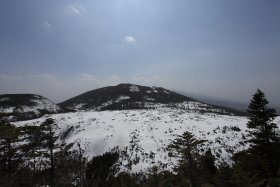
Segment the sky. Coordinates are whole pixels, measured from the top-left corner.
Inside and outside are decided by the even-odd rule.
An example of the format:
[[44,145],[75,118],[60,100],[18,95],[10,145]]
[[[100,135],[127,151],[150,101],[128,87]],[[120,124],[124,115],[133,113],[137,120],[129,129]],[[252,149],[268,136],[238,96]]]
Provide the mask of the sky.
[[236,0],[232,1],[222,0],[78,0],[50,0],[46,1],[30,0],[11,0],[0,2],[0,94],[17,93],[31,93],[43,95],[55,102],[60,102],[87,91],[101,87],[116,85],[120,83],[131,83],[149,86],[160,86],[169,89],[195,93],[201,93],[218,98],[242,102],[248,102],[258,87],[264,91],[268,99],[272,104],[280,106],[280,0]]

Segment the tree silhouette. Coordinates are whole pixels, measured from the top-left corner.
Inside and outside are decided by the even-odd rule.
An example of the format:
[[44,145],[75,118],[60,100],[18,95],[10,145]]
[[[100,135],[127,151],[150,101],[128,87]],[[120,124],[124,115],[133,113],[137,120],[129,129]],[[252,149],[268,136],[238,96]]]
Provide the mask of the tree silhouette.
[[276,130],[277,126],[273,121],[276,116],[276,111],[273,109],[268,107],[269,102],[267,100],[264,93],[258,89],[256,93],[254,94],[250,104],[249,103],[248,111],[250,115],[249,120],[247,127],[251,129],[250,133],[251,137],[249,141],[251,144],[251,151],[259,156],[265,160],[268,164],[268,171],[272,173],[273,177],[277,175],[279,164],[279,138],[278,134]]
[[188,182],[189,180],[190,182],[192,187],[196,187],[197,186],[196,181],[195,171],[197,166],[198,154],[198,145],[199,145],[205,142],[204,140],[197,140],[191,133],[186,131],[181,135],[180,135],[169,145],[169,149],[170,149],[178,153],[178,156],[183,156],[180,158],[182,158],[180,162],[179,170],[183,170],[184,175]]

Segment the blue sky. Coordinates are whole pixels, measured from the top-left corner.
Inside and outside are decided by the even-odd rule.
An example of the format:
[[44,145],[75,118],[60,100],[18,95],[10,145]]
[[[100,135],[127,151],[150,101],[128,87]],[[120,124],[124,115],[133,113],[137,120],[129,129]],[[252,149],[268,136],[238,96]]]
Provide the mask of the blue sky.
[[59,102],[82,92],[104,86],[114,85],[123,82],[127,82],[145,85],[163,86],[170,89],[202,93],[221,98],[244,102],[249,100],[257,88],[262,89],[267,95],[269,100],[276,105],[280,105],[280,5],[280,1],[274,0],[236,0],[232,1],[218,0],[108,0],[50,0],[46,1],[30,0],[1,1],[0,12],[0,94],[11,93],[37,93],[48,97],[54,101]]

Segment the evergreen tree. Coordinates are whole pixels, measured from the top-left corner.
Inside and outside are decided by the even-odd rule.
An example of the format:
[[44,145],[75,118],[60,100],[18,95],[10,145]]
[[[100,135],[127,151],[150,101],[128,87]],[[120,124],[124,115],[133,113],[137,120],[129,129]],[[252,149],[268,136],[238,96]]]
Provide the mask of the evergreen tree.
[[11,124],[7,123],[5,124],[1,124],[0,127],[0,151],[1,169],[9,174],[11,174],[13,169],[15,168],[19,160],[18,153],[19,145],[18,147],[17,143],[19,140],[20,132],[21,134],[20,129]]
[[252,146],[265,146],[261,148],[264,148],[275,142],[277,139],[276,132],[275,134],[275,129],[277,128],[276,124],[272,122],[276,116],[276,112],[274,109],[270,108],[267,106],[269,102],[267,100],[264,93],[258,89],[256,93],[254,94],[250,104],[249,103],[248,111],[250,115],[249,120],[247,127],[252,129],[254,130],[250,132],[253,138],[249,141],[254,145]]
[[19,143],[20,141],[20,137],[22,134],[21,128],[19,128],[9,123],[3,122],[5,123],[0,124],[0,183],[4,186],[11,186],[16,185],[17,179],[15,178],[19,178],[16,176],[18,171],[20,167],[23,162],[21,150],[21,147]]
[[51,186],[54,186],[55,170],[54,155],[54,151],[57,147],[58,149],[58,144],[55,143],[58,138],[59,137],[55,135],[55,131],[54,131],[57,126],[53,119],[51,118],[49,118],[45,120],[40,126],[42,129],[43,148],[46,148],[48,151],[48,153],[46,154],[49,159],[50,165],[50,178]]
[[200,164],[201,168],[200,166],[201,171],[200,172],[203,177],[204,184],[205,183],[214,183],[214,177],[217,171],[217,169],[215,165],[215,158],[211,151],[210,147],[205,153],[205,154],[201,156]]
[[27,143],[22,146],[22,149],[25,155],[26,159],[28,159],[30,164],[32,164],[31,168],[33,169],[33,173],[35,176],[36,172],[36,166],[38,161],[36,160],[38,159],[42,157],[43,157],[42,147],[43,141],[42,132],[42,128],[39,126],[27,126],[23,128],[25,136],[25,138],[24,138]]
[[54,158],[56,165],[56,173],[55,182],[56,186],[76,186],[83,187],[84,185],[84,181],[85,169],[86,159],[84,156],[84,149],[83,151],[77,142],[78,150],[74,149],[73,148],[75,144],[73,143],[67,145],[67,144],[64,143],[59,146],[59,150],[55,152],[54,157]]
[[211,151],[210,147],[202,157],[201,160],[201,165],[204,172],[204,173],[208,175],[215,174],[217,169],[215,165],[215,158]]
[[114,166],[118,160],[119,158],[119,153],[117,152],[107,152],[102,155],[94,157],[87,163],[86,170],[86,177],[87,181],[98,186],[108,186],[107,182],[115,173]]
[[178,171],[183,170],[182,172],[185,178],[189,180],[186,181],[189,181],[191,187],[196,187],[197,185],[197,181],[195,171],[196,173],[197,165],[197,161],[199,160],[198,151],[198,146],[206,141],[202,140],[197,140],[191,133],[186,131],[182,134],[184,135],[179,135],[169,146],[170,149],[177,152],[179,155],[177,156],[182,156],[182,158],[180,161],[180,166]]
[[234,168],[234,177],[236,182],[241,186],[268,186],[279,187],[280,184],[276,185],[279,177],[280,153],[280,144],[279,133],[276,124],[273,123],[274,118],[276,117],[276,113],[274,109],[268,107],[268,102],[266,98],[264,93],[258,89],[254,95],[249,105],[248,109],[249,115],[250,113],[249,120],[246,126],[250,129],[248,141],[250,145],[249,149],[236,153],[234,156],[235,163]]
[[269,103],[265,97],[265,95],[262,91],[258,89],[256,93],[254,94],[250,104],[249,103],[248,111],[250,115],[247,125],[248,128],[253,129],[250,131],[251,137],[249,141],[251,144],[251,148],[252,154],[255,154],[265,161],[268,165],[266,169],[272,176],[276,176],[279,168],[279,150],[280,146],[279,141],[279,136],[276,130],[277,126],[273,121],[276,116],[276,111],[273,109],[268,107],[268,103]]
[[84,156],[85,151],[82,149],[80,144],[78,141],[77,146],[78,144],[78,149],[77,154],[78,160],[79,176],[79,186],[82,187],[84,186],[85,176],[85,168],[86,158]]

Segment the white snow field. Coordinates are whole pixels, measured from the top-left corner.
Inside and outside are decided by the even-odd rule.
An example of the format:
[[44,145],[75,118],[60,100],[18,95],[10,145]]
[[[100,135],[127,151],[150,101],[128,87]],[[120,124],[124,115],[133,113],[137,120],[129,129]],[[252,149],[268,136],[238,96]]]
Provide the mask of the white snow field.
[[[80,142],[85,150],[87,158],[90,159],[94,156],[103,154],[115,147],[119,148],[121,155],[119,162],[121,171],[125,171],[133,173],[140,172],[147,172],[152,166],[158,166],[162,170],[172,170],[177,163],[178,159],[173,157],[169,157],[167,147],[176,137],[186,131],[193,133],[197,139],[208,140],[201,148],[201,153],[210,148],[217,159],[216,164],[224,162],[232,163],[231,158],[232,154],[249,146],[244,141],[248,133],[246,126],[248,119],[244,117],[229,115],[223,115],[212,113],[202,113],[194,111],[164,107],[159,108],[151,110],[132,110],[110,111],[89,111],[60,114],[46,115],[38,119],[27,121],[15,122],[16,126],[33,125],[40,125],[46,118],[53,118],[58,126],[56,133],[59,135],[68,130],[70,132],[64,141],[68,143]],[[280,126],[280,117],[277,117],[274,122]]]

